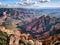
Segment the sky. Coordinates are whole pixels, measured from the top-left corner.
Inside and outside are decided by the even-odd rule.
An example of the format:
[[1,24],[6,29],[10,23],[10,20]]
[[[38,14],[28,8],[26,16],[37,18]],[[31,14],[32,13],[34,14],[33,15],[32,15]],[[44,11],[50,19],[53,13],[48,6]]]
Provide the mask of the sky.
[[[45,8],[43,7],[47,8],[48,6],[48,8],[53,7],[51,8],[60,7],[60,0],[50,0],[50,2],[46,2],[42,3],[37,1],[39,0],[32,0],[33,2],[37,2],[37,3],[33,5],[30,5],[20,6],[21,7],[25,8],[23,7],[28,8],[43,8],[41,7]],[[0,0],[0,4],[12,4],[19,2],[23,3],[19,0]],[[19,7],[18,3],[16,6],[17,7]],[[12,8],[13,4],[12,6],[10,5]]]
[[[0,3],[6,4],[11,3],[15,3],[21,1],[19,0],[0,0]],[[51,0],[50,3],[56,3],[60,2],[60,0]],[[31,0],[36,2],[38,0]]]

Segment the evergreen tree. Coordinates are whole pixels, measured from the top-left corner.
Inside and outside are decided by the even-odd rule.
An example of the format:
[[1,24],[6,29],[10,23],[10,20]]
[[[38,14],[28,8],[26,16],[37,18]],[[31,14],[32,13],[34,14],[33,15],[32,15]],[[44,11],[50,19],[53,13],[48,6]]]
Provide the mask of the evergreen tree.
[[7,33],[5,33],[1,31],[0,32],[0,45],[7,45],[8,43],[8,37]]

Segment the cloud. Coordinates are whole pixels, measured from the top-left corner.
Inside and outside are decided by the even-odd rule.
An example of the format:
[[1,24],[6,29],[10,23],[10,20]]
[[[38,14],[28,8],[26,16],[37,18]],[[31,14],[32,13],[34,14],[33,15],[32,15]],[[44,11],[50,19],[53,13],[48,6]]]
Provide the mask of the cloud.
[[50,2],[50,0],[39,0],[39,2]]
[[31,0],[21,0],[21,1],[16,4],[25,5],[25,6],[28,5],[34,5],[36,3]]
[[44,3],[34,2],[27,3],[21,2],[15,2],[17,3],[9,4],[3,6],[1,7],[13,8],[56,8],[60,7],[59,3],[60,5],[60,2],[52,3],[54,2],[48,2]]
[[0,4],[2,4],[1,1]]

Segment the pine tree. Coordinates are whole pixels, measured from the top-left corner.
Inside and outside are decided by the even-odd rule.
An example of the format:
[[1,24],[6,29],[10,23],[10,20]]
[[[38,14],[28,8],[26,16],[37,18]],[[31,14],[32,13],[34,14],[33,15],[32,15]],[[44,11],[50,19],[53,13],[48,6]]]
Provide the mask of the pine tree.
[[7,33],[3,33],[5,32],[0,31],[0,45],[7,45],[8,43],[8,39],[7,41],[8,37]]

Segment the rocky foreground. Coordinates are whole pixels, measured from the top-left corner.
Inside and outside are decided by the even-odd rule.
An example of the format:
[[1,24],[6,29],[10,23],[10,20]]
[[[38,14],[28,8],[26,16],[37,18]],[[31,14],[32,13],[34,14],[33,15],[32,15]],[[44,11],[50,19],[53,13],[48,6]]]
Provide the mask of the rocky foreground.
[[0,25],[0,44],[3,45],[54,45],[52,44],[56,45],[54,44],[60,44],[60,34],[57,34],[53,36],[51,36],[45,40],[44,39],[40,40],[32,39],[30,36],[30,34],[23,34],[17,29],[6,29],[5,27],[1,27]]

